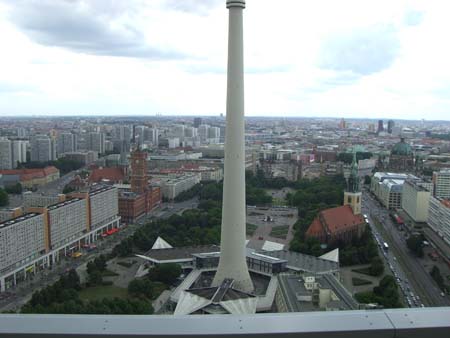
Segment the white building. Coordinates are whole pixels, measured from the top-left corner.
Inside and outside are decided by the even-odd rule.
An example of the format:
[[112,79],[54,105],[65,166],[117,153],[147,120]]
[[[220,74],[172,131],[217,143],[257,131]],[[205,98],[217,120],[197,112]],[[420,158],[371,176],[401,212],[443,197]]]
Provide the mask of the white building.
[[201,124],[198,128],[198,135],[200,138],[201,142],[206,142],[209,137],[209,125],[205,124]]
[[431,183],[426,184],[426,183],[415,182],[411,180],[406,180],[403,185],[402,194],[402,209],[416,222],[426,222],[428,219],[429,201],[431,193],[430,191]]
[[[94,242],[106,231],[120,226],[120,219],[118,212],[118,205],[117,188],[110,186],[96,185],[87,193],[74,193],[72,199],[64,200],[65,195],[55,196],[57,203],[47,206],[52,198],[43,198],[37,203],[38,197],[34,202],[44,207],[32,207],[28,209],[30,213],[21,216],[16,213],[14,218],[5,222],[0,222],[0,262],[5,265],[0,265],[0,288],[1,292],[25,279],[31,273],[35,274],[39,268],[49,267],[59,260],[61,255],[66,255],[72,252],[81,250],[81,245]],[[9,232],[1,232],[5,229],[18,229],[17,234]],[[33,218],[33,223],[27,219]]]
[[185,134],[185,126],[180,124],[177,124],[173,126],[172,131],[173,136],[180,139],[181,141],[184,138]]
[[433,175],[434,190],[435,196],[448,199],[450,198],[450,169],[442,169],[442,170],[438,172],[434,172]]
[[57,249],[72,241],[87,231],[87,203],[85,199],[75,198],[48,207],[49,224],[51,243],[50,249]]
[[95,151],[101,154],[105,153],[105,135],[104,133],[96,132],[92,132],[87,135],[87,149]]
[[210,143],[219,143],[220,137],[220,128],[216,127],[210,127],[208,130],[208,138]]
[[1,291],[5,291],[5,279],[2,275],[7,271],[25,265],[45,253],[46,247],[45,224],[44,215],[36,213],[28,213],[17,218],[0,223],[0,281]]
[[67,159],[72,160],[79,162],[81,162],[85,165],[89,164],[98,160],[98,153],[95,151],[78,151],[76,152],[70,152],[64,153],[63,157]]
[[19,140],[15,140],[13,141],[12,142],[12,164],[13,168],[16,168],[18,163],[23,163],[27,162],[27,151],[28,141]]
[[178,148],[180,145],[180,139],[176,137],[172,138],[168,138],[168,148],[171,149]]
[[430,199],[429,209],[428,224],[445,242],[450,245],[450,201],[439,197],[435,197],[431,196]]
[[181,176],[177,176],[161,177],[161,189],[163,197],[172,200],[184,191],[188,190],[200,182],[201,178],[201,174],[186,174]]
[[65,132],[59,134],[57,140],[57,151],[58,157],[61,157],[63,153],[73,152],[77,150],[77,135],[71,133]]
[[401,208],[402,204],[402,194],[403,184],[405,180],[409,179],[416,182],[421,180],[414,175],[408,174],[402,174],[383,172],[376,172],[372,178],[371,185],[371,190],[375,195],[387,209],[394,209]]
[[194,138],[198,136],[198,132],[197,128],[191,127],[186,127],[184,131],[186,131],[185,132],[184,136],[190,138]]
[[23,193],[23,205],[25,208],[36,207],[45,207],[59,203],[65,201],[65,196],[64,194],[52,195],[45,195],[38,193],[34,193],[30,191],[27,191]]
[[13,168],[12,155],[12,148],[11,141],[5,138],[1,138],[0,141],[0,169],[11,169]]
[[56,142],[52,139],[47,136],[43,135],[38,135],[33,137],[31,143],[31,161],[46,162],[56,160]]
[[114,219],[118,215],[119,211],[118,206],[118,189],[114,187],[108,186],[100,186],[96,189],[92,189],[89,193],[90,207],[90,228],[95,229],[109,222]]

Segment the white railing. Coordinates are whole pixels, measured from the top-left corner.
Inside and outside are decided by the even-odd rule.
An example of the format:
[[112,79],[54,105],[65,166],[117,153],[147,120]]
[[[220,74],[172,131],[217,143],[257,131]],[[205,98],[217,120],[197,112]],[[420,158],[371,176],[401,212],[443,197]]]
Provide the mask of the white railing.
[[0,337],[68,337],[72,338],[85,337],[101,337],[105,336],[122,337],[241,337],[249,336],[256,337],[322,337],[326,338],[343,337],[450,337],[450,307],[439,308],[348,311],[265,314],[245,315],[202,315],[195,316],[143,315],[139,316],[123,315],[34,315],[4,314],[0,315]]

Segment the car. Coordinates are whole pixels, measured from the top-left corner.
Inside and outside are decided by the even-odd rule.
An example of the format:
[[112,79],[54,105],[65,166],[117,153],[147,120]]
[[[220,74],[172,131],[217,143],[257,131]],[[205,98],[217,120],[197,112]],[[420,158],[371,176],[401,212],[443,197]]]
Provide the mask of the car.
[[444,292],[442,292],[440,293],[441,297],[444,297],[445,296]]

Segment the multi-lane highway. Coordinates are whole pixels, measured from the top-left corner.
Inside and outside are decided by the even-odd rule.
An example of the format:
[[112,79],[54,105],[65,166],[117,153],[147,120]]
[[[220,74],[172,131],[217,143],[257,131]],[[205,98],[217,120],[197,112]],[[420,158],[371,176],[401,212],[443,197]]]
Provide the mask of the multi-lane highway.
[[382,206],[369,193],[363,193],[363,213],[368,216],[370,224],[378,243],[386,242],[390,248],[387,251],[383,250],[386,261],[398,283],[401,291],[404,297],[405,304],[411,307],[426,306],[446,306],[450,305],[450,300],[446,297],[441,296],[441,292],[427,270],[423,267],[418,258],[413,255],[406,246],[406,242],[405,233],[397,229],[390,219],[388,211]]

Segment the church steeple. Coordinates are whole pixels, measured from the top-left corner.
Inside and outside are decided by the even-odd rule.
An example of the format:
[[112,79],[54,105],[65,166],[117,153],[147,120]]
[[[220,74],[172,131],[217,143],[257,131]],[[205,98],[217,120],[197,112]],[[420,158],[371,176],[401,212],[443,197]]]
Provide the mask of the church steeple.
[[353,158],[349,177],[347,180],[347,190],[348,192],[352,192],[354,193],[359,192],[359,183],[358,170],[358,166],[356,156],[356,151],[353,152]]
[[360,182],[358,174],[358,167],[356,155],[356,150],[353,150],[353,158],[350,170],[350,173],[347,179],[347,187],[344,193],[344,205],[350,205],[352,209],[354,214],[356,215],[361,213],[361,208],[362,194],[360,190]]

